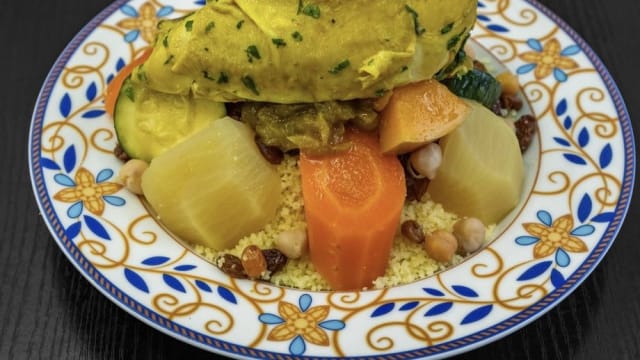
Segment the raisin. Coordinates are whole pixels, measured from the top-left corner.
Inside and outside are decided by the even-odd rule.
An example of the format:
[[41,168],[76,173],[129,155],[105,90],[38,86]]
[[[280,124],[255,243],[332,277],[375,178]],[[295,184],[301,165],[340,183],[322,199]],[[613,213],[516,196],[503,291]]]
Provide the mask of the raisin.
[[411,201],[413,200],[420,201],[426,192],[429,184],[429,179],[427,178],[418,179],[410,177],[406,177],[407,189],[407,200]]
[[401,228],[401,232],[403,236],[412,241],[416,243],[421,243],[425,241],[425,236],[421,225],[414,220],[407,220],[402,223]]
[[514,110],[518,111],[522,109],[523,103],[521,99],[516,95],[509,95],[505,93],[504,93],[500,96],[500,100],[499,98],[501,108],[505,109],[509,111]]
[[242,103],[227,103],[225,104],[227,115],[228,116],[236,120],[241,120],[241,115]]
[[531,115],[523,115],[514,123],[516,130],[516,134],[519,144],[521,152],[525,152],[530,145],[536,132],[536,119]]
[[493,113],[497,115],[502,117],[503,116],[501,102],[500,100],[499,100],[495,102],[490,109]]
[[273,146],[269,146],[265,144],[256,136],[255,138],[255,142],[264,158],[270,163],[276,165],[280,164],[284,158],[284,153],[277,147]]
[[409,159],[409,154],[405,154],[400,157],[400,160],[405,170],[405,180],[407,192],[406,196],[406,200],[410,201],[415,200],[420,201],[426,192],[429,182],[429,178],[418,178],[414,177],[410,168]]
[[268,271],[272,274],[276,273],[282,270],[286,264],[288,260],[287,256],[285,256],[282,252],[277,249],[266,249],[261,251],[266,261],[266,267]]
[[477,60],[473,60],[473,65],[475,69],[485,72],[487,71],[486,66],[481,62]]
[[115,147],[113,153],[114,151],[114,155],[119,159],[125,162],[126,162],[131,159],[127,153],[124,150],[118,142]]
[[248,277],[243,266],[241,259],[236,256],[229,254],[225,254],[221,256],[222,259],[217,261],[217,263],[223,262],[219,266],[222,271],[226,274],[232,277],[239,278],[243,279]]
[[254,245],[248,245],[243,251],[241,258],[242,265],[248,277],[254,279],[260,278],[261,276],[267,268],[266,265],[266,260],[261,250],[258,246]]

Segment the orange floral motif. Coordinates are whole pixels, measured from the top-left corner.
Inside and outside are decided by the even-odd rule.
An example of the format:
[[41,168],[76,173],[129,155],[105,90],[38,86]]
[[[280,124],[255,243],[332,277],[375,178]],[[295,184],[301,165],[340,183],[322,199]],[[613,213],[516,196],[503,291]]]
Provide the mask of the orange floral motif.
[[71,203],[82,201],[84,207],[92,213],[96,215],[102,215],[105,208],[105,203],[102,196],[114,194],[119,191],[124,185],[110,182],[97,183],[92,173],[84,168],[80,168],[75,175],[75,187],[64,189],[54,195],[54,199],[64,202]]
[[300,311],[295,305],[287,302],[280,302],[278,309],[279,313],[284,322],[273,329],[268,335],[268,339],[274,341],[284,341],[289,340],[298,335],[302,336],[304,339],[310,343],[323,346],[329,345],[329,338],[325,331],[319,327],[319,323],[326,319],[329,313],[329,306],[321,306],[313,307],[304,312]]
[[524,53],[519,56],[522,60],[536,65],[534,74],[537,79],[543,79],[550,75],[554,69],[570,70],[578,67],[578,63],[571,59],[563,55],[561,46],[558,40],[554,38],[546,42],[540,51],[529,51]]
[[117,26],[130,30],[139,31],[141,37],[148,43],[153,43],[157,30],[158,17],[156,10],[153,4],[149,2],[145,2],[137,12],[137,16],[124,19],[117,23]]
[[571,234],[574,223],[571,215],[567,214],[557,219],[549,226],[537,223],[526,223],[522,226],[529,234],[540,239],[536,244],[534,248],[534,258],[542,258],[550,255],[560,248],[570,252],[586,252],[588,249],[584,242]]

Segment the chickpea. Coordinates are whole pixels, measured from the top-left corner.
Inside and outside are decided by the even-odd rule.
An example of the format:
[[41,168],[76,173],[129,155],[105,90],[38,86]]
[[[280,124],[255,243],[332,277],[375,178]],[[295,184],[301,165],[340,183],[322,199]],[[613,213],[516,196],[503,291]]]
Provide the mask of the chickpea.
[[501,83],[503,93],[510,95],[514,95],[518,92],[520,85],[517,76],[512,73],[508,71],[506,71],[496,76],[496,80],[497,80]]
[[307,251],[308,245],[308,241],[306,231],[302,229],[293,229],[295,230],[282,231],[277,237],[275,243],[276,248],[290,259],[298,259]]
[[417,173],[418,177],[425,177],[431,180],[435,178],[438,169],[442,162],[442,151],[440,147],[437,143],[431,143],[413,152],[410,156],[410,166]]
[[453,229],[453,234],[457,239],[459,246],[458,251],[461,253],[470,253],[474,252],[480,248],[484,242],[485,238],[485,232],[486,232],[484,224],[477,218],[470,217],[470,218],[461,219],[454,224]]
[[131,159],[124,164],[120,170],[118,177],[118,179],[130,192],[140,195],[144,192],[143,191],[141,185],[141,179],[143,174],[149,166],[146,162],[138,159]]
[[458,243],[456,237],[449,232],[442,230],[437,230],[427,236],[424,245],[425,249],[430,257],[439,262],[449,262],[453,257],[458,247]]

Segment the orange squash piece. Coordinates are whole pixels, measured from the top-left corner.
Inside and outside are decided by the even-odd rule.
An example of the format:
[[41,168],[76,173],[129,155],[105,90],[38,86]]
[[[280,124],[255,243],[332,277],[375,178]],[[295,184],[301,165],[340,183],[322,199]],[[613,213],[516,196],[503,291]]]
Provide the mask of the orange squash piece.
[[394,90],[393,94],[380,116],[380,143],[382,152],[400,154],[410,152],[424,145],[436,140],[449,133],[459,126],[466,117],[470,110],[468,106],[459,98],[449,91],[447,87],[435,80],[428,80],[407,85]]
[[373,280],[385,273],[395,233],[398,227],[406,193],[403,167],[395,155],[382,155],[376,134],[350,130],[345,135],[351,146],[348,150],[336,154],[314,155],[301,151],[300,166],[305,215],[307,223],[311,260],[317,270],[328,282],[333,290],[353,290],[371,286]]

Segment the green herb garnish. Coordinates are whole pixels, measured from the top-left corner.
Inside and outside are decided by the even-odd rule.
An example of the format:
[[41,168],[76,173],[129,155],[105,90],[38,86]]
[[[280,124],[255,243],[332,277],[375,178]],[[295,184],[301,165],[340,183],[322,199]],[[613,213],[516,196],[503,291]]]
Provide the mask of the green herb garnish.
[[248,75],[242,77],[241,80],[245,87],[247,87],[252,92],[256,95],[259,96],[260,94],[253,79],[249,76]]
[[168,43],[168,36],[166,36],[164,37],[162,42],[164,47],[167,48],[169,44]]
[[212,21],[210,22],[209,22],[205,28],[205,33],[207,34],[215,27],[215,23]]
[[219,84],[225,84],[229,82],[229,79],[227,74],[221,71],[217,82]]
[[174,56],[175,55],[170,55],[166,60],[164,63],[164,65],[167,65],[168,64],[173,60]]
[[142,66],[144,65],[141,65],[137,73],[137,76],[138,80],[142,82],[147,80],[147,78],[146,73],[142,70]]
[[203,75],[204,78],[211,81],[215,81],[215,78],[211,77],[207,71],[202,71]]
[[464,30],[460,33],[450,38],[447,43],[447,50],[450,50],[454,48],[459,42],[466,29],[462,29]]
[[419,36],[423,34],[426,30],[425,28],[421,26],[418,19],[419,15],[415,10],[408,5],[405,4],[405,8],[408,13],[412,16],[414,25],[414,29],[415,33]]
[[306,4],[302,10],[302,13],[315,19],[319,19],[320,17],[320,9],[318,5],[314,4]]
[[241,29],[245,21],[244,20],[240,20],[236,25],[236,27],[239,31]]
[[384,89],[379,89],[375,91],[375,96],[377,97],[381,97],[385,95],[388,90]]
[[191,32],[192,30],[193,24],[193,20],[190,20],[185,22],[185,28],[187,32]]
[[250,45],[245,51],[248,57],[248,61],[253,63],[253,59],[261,60],[261,57],[257,47],[254,45]]
[[440,30],[441,34],[446,34],[452,30],[454,23],[449,23]]
[[281,38],[273,38],[272,41],[273,44],[276,45],[277,48],[286,46],[286,42]]
[[291,34],[292,38],[296,41],[299,42],[303,41],[303,36],[297,31]]
[[126,97],[132,102],[136,101],[135,100],[135,92],[133,87],[128,84],[129,85],[125,87],[123,91]]
[[345,69],[350,66],[350,61],[347,59],[346,59],[336,65],[333,69],[329,70],[330,73],[335,75],[339,73]]
[[404,72],[408,70],[408,66],[406,65],[402,66],[402,67],[400,72]]

